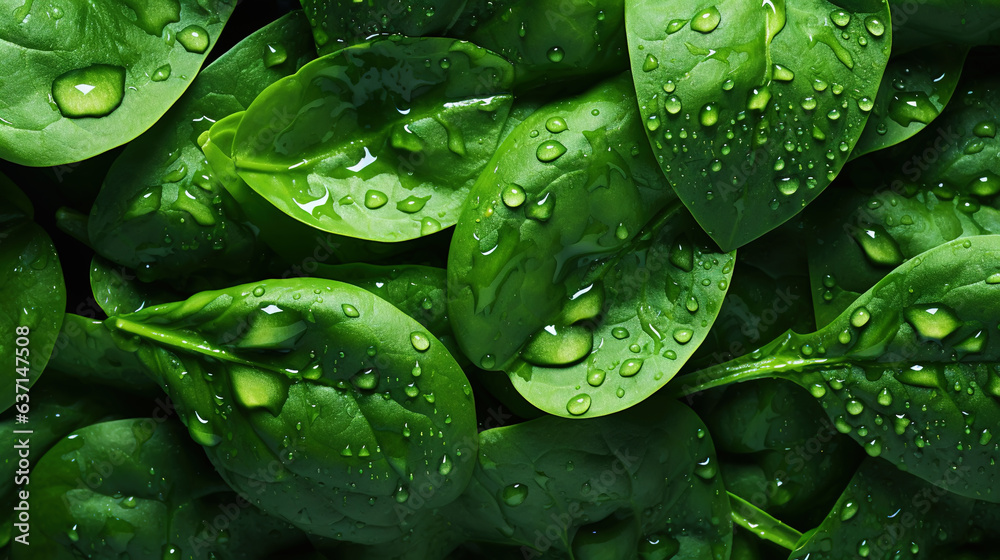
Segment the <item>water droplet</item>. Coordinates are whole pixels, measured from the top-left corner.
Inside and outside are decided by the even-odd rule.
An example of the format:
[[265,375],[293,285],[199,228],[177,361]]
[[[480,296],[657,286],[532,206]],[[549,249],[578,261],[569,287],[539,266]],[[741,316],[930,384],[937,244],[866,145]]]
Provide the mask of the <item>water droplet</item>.
[[442,228],[441,224],[436,219],[429,217],[424,217],[421,221],[421,227],[420,232],[422,236],[430,235],[437,232],[441,230]]
[[960,327],[962,323],[951,309],[943,305],[933,304],[921,304],[910,307],[904,311],[904,317],[923,338],[942,340]]
[[419,197],[412,195],[403,200],[396,203],[397,210],[407,213],[415,213],[421,211],[431,196]]
[[603,383],[606,378],[606,372],[600,369],[596,369],[589,372],[587,378],[588,384],[594,387],[598,387]]
[[589,394],[584,393],[576,396],[569,400],[567,404],[567,410],[571,415],[578,416],[585,414],[589,409],[591,405],[591,398]]
[[612,336],[619,340],[628,338],[630,333],[626,328],[622,327],[616,327],[612,329]]
[[869,33],[876,37],[881,37],[885,31],[885,26],[881,19],[873,15],[867,17],[865,20],[865,26]]
[[265,46],[263,58],[264,65],[267,69],[284,63],[287,59],[287,51],[283,46],[275,44],[269,44]]
[[557,134],[565,131],[568,129],[568,125],[564,119],[560,117],[552,117],[547,120],[545,125],[547,130],[553,134]]
[[516,185],[509,185],[503,192],[501,196],[503,203],[508,207],[513,209],[522,205],[525,201],[526,197],[523,189]]
[[562,48],[558,47],[552,47],[547,54],[549,60],[554,63],[558,63],[562,61],[564,57],[564,52]]
[[539,161],[547,163],[555,160],[566,153],[567,149],[564,145],[557,141],[550,141],[540,144],[536,151],[536,156]]
[[443,455],[440,463],[438,469],[439,474],[443,476],[447,476],[451,472],[453,467],[453,463],[450,457],[447,454]]
[[713,126],[719,121],[719,112],[715,105],[709,103],[703,107],[700,113],[699,118],[701,125],[706,127]]
[[665,109],[669,114],[674,115],[678,114],[682,108],[682,104],[680,99],[676,95],[672,95],[666,99],[665,104]]
[[861,328],[865,326],[870,319],[870,312],[864,307],[859,307],[851,314],[850,321],[851,325],[857,328]]
[[835,121],[839,119],[841,115],[840,111],[838,109],[834,108],[834,109],[830,110],[827,115],[828,119]]
[[511,507],[515,507],[521,505],[525,500],[528,494],[528,488],[525,484],[516,483],[506,486],[502,491],[502,499],[505,504]]
[[842,521],[847,521],[854,517],[859,511],[859,507],[857,503],[852,501],[847,501],[844,505],[841,510],[840,517]]
[[666,29],[667,33],[670,34],[676,33],[676,32],[681,30],[688,22],[688,20],[678,19],[674,19],[669,22]]
[[983,121],[977,124],[976,124],[973,130],[974,135],[981,138],[994,138],[996,135],[996,123],[989,121]]
[[747,105],[748,109],[763,111],[766,107],[771,98],[770,90],[766,87],[756,88],[751,89]]
[[685,328],[681,328],[674,330],[673,335],[674,340],[680,344],[687,344],[692,338],[694,334],[693,330]]
[[896,240],[882,227],[878,225],[872,225],[863,229],[855,229],[854,238],[861,247],[869,261],[876,265],[890,267],[895,267],[903,263],[905,258]]
[[342,304],[342,310],[346,317],[355,318],[360,316],[359,311],[352,305],[348,304]]
[[877,397],[877,401],[880,405],[888,407],[892,404],[893,400],[892,394],[887,387],[881,390]]
[[619,369],[619,374],[623,377],[630,377],[636,375],[641,370],[644,360],[640,359],[628,359],[623,362]]
[[817,106],[817,102],[816,98],[812,97],[805,97],[801,103],[801,107],[805,110],[809,111],[814,110]]
[[371,391],[377,387],[379,380],[379,375],[377,370],[373,368],[366,368],[357,372],[351,379],[351,383],[358,389]]
[[550,193],[546,193],[544,197],[534,203],[529,205],[525,210],[525,215],[531,219],[544,222],[551,218],[554,207],[554,194]]
[[782,194],[788,196],[795,194],[798,190],[800,186],[800,180],[796,177],[780,177],[775,179],[775,185]]
[[779,64],[773,64],[773,78],[778,81],[791,82],[794,78],[794,73],[788,68]]
[[368,190],[365,195],[364,204],[368,209],[377,209],[387,204],[388,198],[385,193],[377,190]]
[[164,64],[156,69],[151,76],[151,80],[155,82],[160,82],[164,81],[170,77],[172,70],[170,64]]
[[851,18],[851,14],[843,10],[834,10],[830,15],[831,19],[835,25],[841,28],[846,27],[850,22]]
[[656,57],[650,54],[651,55],[647,55],[642,67],[644,72],[650,72],[658,68],[658,61]]
[[124,97],[126,71],[123,67],[101,64],[97,64],[85,68],[68,71],[55,79],[52,86],[52,94],[58,108],[64,116],[70,118],[103,117],[117,109]]
[[713,6],[697,14],[691,21],[691,28],[701,33],[709,33],[715,30],[721,22],[721,15],[717,8]]
[[428,350],[430,345],[430,339],[423,333],[416,331],[411,333],[410,340],[413,348],[420,352],[424,352]]
[[854,416],[860,415],[864,410],[864,405],[860,401],[853,399],[849,399],[846,404],[845,407],[848,413]]
[[209,36],[207,31],[203,28],[197,25],[189,25],[177,34],[177,41],[189,52],[200,54],[204,53],[208,49],[209,43]]

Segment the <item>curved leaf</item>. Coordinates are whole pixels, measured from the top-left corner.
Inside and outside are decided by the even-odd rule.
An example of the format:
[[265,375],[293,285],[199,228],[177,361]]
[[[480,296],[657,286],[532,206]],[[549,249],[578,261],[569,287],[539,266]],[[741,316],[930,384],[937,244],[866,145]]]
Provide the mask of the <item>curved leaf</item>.
[[694,5],[664,0],[627,0],[626,9],[630,54],[638,98],[649,141],[667,178],[699,223],[724,250],[736,249],[788,220],[816,197],[839,172],[862,131],[888,59],[890,41],[889,14],[884,0],[859,0],[851,2],[767,0],[763,4],[734,0]]
[[219,119],[246,108],[263,88],[295,71],[315,54],[307,33],[306,17],[297,11],[253,33],[205,69],[194,82],[190,91],[151,129],[126,148],[111,167],[91,213],[89,233],[96,250],[106,258],[135,270],[147,281],[209,271],[232,279],[253,269],[261,260],[261,250],[252,228],[246,225],[239,209],[213,174],[197,142],[197,137]]
[[709,246],[711,242],[698,234],[657,168],[643,141],[629,81],[625,77],[604,83],[582,96],[550,104],[529,117],[504,142],[473,189],[453,238],[449,258],[449,309],[455,332],[466,355],[485,369],[506,371],[525,399],[548,413],[563,416],[598,416],[618,411],[642,401],[669,380],[703,340],[720,307],[732,271],[733,257]]
[[394,38],[348,48],[311,62],[294,75],[272,85],[251,104],[236,130],[232,153],[237,172],[253,190],[288,215],[315,228],[332,233],[376,241],[402,241],[432,234],[453,224],[469,189],[495,149],[511,104],[512,68],[508,62],[470,43],[440,38],[412,39]]
[[802,335],[790,331],[747,356],[676,380],[677,386],[686,393],[734,382],[770,377],[786,378],[808,389],[819,401],[839,432],[848,434],[871,455],[881,457],[938,486],[955,472],[962,475],[945,485],[949,492],[1000,504],[1000,479],[994,466],[1000,456],[1000,444],[993,438],[1000,420],[1000,336],[995,335],[1000,323],[1000,234],[963,238],[941,245],[904,263],[860,297],[832,322],[815,333]]
[[321,55],[330,54],[344,47],[362,43],[374,35],[395,34],[413,37],[433,35],[443,35],[466,6],[469,0],[418,0],[405,3],[380,0],[361,2],[350,0],[301,0],[302,8],[309,14],[314,38]]
[[904,261],[945,242],[964,236],[1000,233],[1000,159],[1000,142],[994,136],[1000,120],[1000,80],[988,76],[972,75],[963,79],[958,93],[938,120],[911,140],[888,151],[893,158],[875,168],[859,163],[857,182],[878,179],[877,187],[870,195],[860,190],[842,189],[833,196],[824,198],[820,209],[809,213],[813,230],[809,258],[814,309],[819,327],[827,324],[859,296]]
[[897,144],[913,136],[933,121],[948,104],[958,84],[968,49],[948,44],[938,44],[913,51],[891,59],[882,80],[871,114],[863,132],[851,154],[851,159]]
[[5,270],[0,279],[0,331],[9,333],[0,340],[0,356],[9,369],[0,378],[0,413],[17,403],[27,402],[29,389],[38,379],[45,367],[53,350],[66,307],[66,289],[58,254],[48,234],[31,220],[33,213],[30,203],[21,191],[4,176],[0,174],[0,265]]
[[[226,487],[177,423],[148,418],[101,422],[78,430],[45,453],[32,473],[32,506],[47,513],[32,524],[31,553],[62,560],[87,555],[103,559],[127,555],[136,558],[160,558],[168,554],[198,560],[233,560],[264,556],[305,540],[303,533],[262,513]],[[224,531],[217,529],[220,513],[225,522]]]
[[458,459],[476,452],[474,403],[465,375],[440,342],[390,304],[364,290],[334,281],[299,278],[267,281],[196,295],[186,300],[111,319],[124,336],[134,335],[142,360],[175,402],[193,438],[206,447],[209,457],[232,487],[247,494],[257,506],[314,534],[363,543],[381,542],[402,536],[411,526],[397,521],[396,509],[416,495],[409,507],[418,512],[447,505],[461,493],[472,474],[472,468]]
[[235,4],[228,0],[173,0],[106,2],[95,3],[76,0],[55,5],[25,2],[0,22],[0,73],[4,74],[6,94],[0,101],[0,157],[23,165],[52,166],[84,160],[134,139],[154,124],[187,89],[217,40]]

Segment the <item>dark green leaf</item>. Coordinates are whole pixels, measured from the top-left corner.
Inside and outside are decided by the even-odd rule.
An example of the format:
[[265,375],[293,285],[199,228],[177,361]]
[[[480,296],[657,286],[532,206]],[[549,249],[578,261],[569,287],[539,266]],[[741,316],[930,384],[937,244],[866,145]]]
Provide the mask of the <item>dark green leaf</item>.
[[533,114],[506,139],[474,187],[453,238],[449,259],[449,308],[455,332],[466,355],[485,369],[506,371],[520,393],[535,406],[558,416],[598,416],[619,411],[642,401],[670,379],[702,341],[720,308],[732,270],[733,255],[720,253],[696,228],[664,181],[642,137],[629,81],[624,77],[604,83],[579,97],[556,102]]
[[236,129],[232,153],[237,172],[251,188],[283,212],[308,225],[327,232],[376,241],[402,241],[429,235],[453,224],[468,191],[497,146],[511,103],[512,66],[494,54],[469,43],[440,38],[414,39],[393,38],[348,48],[321,58],[265,90],[249,108]]
[[0,338],[0,359],[8,369],[0,377],[0,413],[17,403],[25,403],[31,386],[38,380],[50,357],[62,322],[66,304],[66,292],[61,265],[53,243],[45,231],[31,220],[33,213],[30,203],[21,191],[0,173],[0,264],[4,271],[0,279],[0,331],[7,334]]
[[[214,176],[197,142],[198,136],[219,119],[246,108],[263,88],[295,71],[315,54],[307,33],[306,17],[296,11],[257,31],[205,69],[187,94],[149,131],[127,147],[109,171],[93,209],[89,229],[94,246],[103,257],[136,270],[145,281],[182,276],[205,271],[236,279],[259,265],[262,250],[232,199]],[[232,281],[218,282],[228,286]]]
[[859,140],[851,154],[851,159],[897,144],[913,136],[933,121],[942,111],[949,102],[956,87],[969,49],[949,44],[934,44],[891,59],[882,80],[871,115]]
[[128,0],[121,2],[88,2],[77,0],[56,4],[24,2],[0,21],[0,72],[4,77],[5,94],[0,100],[0,157],[23,165],[52,166],[84,160],[134,139],[153,125],[188,88],[219,36],[234,6],[230,0]]
[[[836,428],[862,444],[869,455],[881,457],[927,481],[960,495],[1000,503],[1000,481],[994,467],[1000,454],[1000,443],[994,438],[1000,416],[1000,336],[995,335],[1000,322],[1000,235],[987,235],[951,241],[905,262],[853,303],[831,323],[811,335],[788,332],[749,355],[677,380],[677,387],[685,393],[733,382],[770,377],[786,378],[808,389],[820,402]],[[961,474],[954,482],[945,482],[954,474]]]
[[860,0],[848,3],[813,0],[786,4],[785,0],[766,1],[762,4],[733,0],[699,6],[665,0],[628,0],[625,8],[633,73],[646,132],[665,175],[699,223],[725,251],[735,249],[785,222],[813,200],[839,172],[868,119],[888,57],[890,41],[889,14],[884,0]]
[[442,344],[414,320],[365,290],[330,280],[299,278],[267,281],[196,295],[183,302],[158,306],[111,320],[124,337],[135,336],[141,359],[171,396],[194,439],[205,446],[210,458],[232,487],[249,495],[257,506],[314,534],[355,542],[374,543],[398,538],[411,527],[398,522],[396,509],[415,496],[410,507],[417,512],[450,504],[463,491],[472,473],[472,465],[459,461],[463,455],[476,453],[474,402],[465,376]]

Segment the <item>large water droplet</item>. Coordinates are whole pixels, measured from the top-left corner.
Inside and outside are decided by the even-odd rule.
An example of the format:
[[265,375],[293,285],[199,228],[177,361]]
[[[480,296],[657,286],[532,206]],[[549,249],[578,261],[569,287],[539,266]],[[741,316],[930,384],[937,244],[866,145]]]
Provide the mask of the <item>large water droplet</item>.
[[177,41],[189,52],[199,54],[203,53],[208,49],[209,43],[209,36],[207,31],[203,28],[197,25],[190,25],[177,34]]
[[959,328],[962,323],[954,312],[946,306],[937,304],[923,304],[913,306],[905,310],[904,315],[906,319],[922,337],[932,339],[941,340]]
[[547,163],[555,160],[566,153],[567,149],[564,145],[557,141],[550,141],[540,144],[536,151],[536,156],[539,161]]
[[592,400],[590,395],[583,393],[571,398],[567,404],[567,410],[571,415],[578,416],[585,414],[590,408]]
[[505,504],[511,507],[515,507],[521,505],[525,500],[528,494],[528,486],[520,483],[515,483],[505,487],[502,491],[502,499]]
[[97,64],[85,68],[68,71],[55,79],[52,86],[53,99],[63,116],[70,118],[99,117],[106,116],[118,108],[124,97],[126,71],[123,67],[101,64]]
[[854,234],[855,239],[861,247],[869,261],[876,265],[895,267],[903,263],[905,258],[897,242],[885,229],[878,225],[872,225],[865,228],[856,230]]
[[721,15],[717,8],[713,6],[697,14],[691,21],[691,28],[701,33],[709,33],[715,30],[721,22]]

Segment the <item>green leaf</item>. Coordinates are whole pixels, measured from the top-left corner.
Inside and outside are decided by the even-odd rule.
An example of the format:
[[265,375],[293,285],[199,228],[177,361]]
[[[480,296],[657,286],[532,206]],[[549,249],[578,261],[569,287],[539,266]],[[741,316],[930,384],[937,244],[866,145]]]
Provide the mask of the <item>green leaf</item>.
[[382,34],[395,34],[416,37],[432,35],[443,35],[466,5],[468,0],[418,0],[404,3],[381,0],[362,2],[354,0],[301,0],[302,8],[309,14],[314,38],[320,54],[324,55],[332,53],[344,47],[362,43],[372,36]]
[[0,71],[5,77],[5,94],[0,101],[0,158],[30,166],[52,166],[84,160],[130,141],[150,128],[188,88],[219,36],[234,4],[226,0],[159,0],[92,3],[76,0],[55,5],[27,1],[12,11],[0,22]]
[[628,56],[622,0],[516,0],[507,2],[493,2],[495,9],[489,14],[477,14],[474,9],[467,9],[459,19],[453,34],[498,53],[514,64],[515,81],[519,88],[529,88],[576,80],[593,80],[628,70]]
[[997,162],[1000,144],[994,135],[1000,118],[1000,82],[992,77],[972,74],[963,79],[957,95],[933,126],[925,129],[911,140],[887,151],[891,159],[878,163],[859,161],[856,182],[877,187],[870,194],[860,189],[842,188],[833,196],[824,197],[816,210],[807,212],[812,226],[809,263],[815,313],[818,326],[826,325],[860,295],[904,261],[941,244],[960,237],[1000,233],[1000,208],[996,196],[1000,191],[1000,166]]
[[806,388],[818,399],[837,430],[850,435],[870,456],[879,456],[939,487],[950,473],[961,472],[961,478],[946,485],[949,491],[979,500],[1000,503],[1000,482],[993,466],[1000,455],[994,438],[1000,416],[1000,337],[995,335],[1000,317],[1000,235],[967,237],[944,244],[902,264],[854,302],[832,322],[812,335],[788,332],[749,355],[676,380],[675,385],[683,394],[729,383],[769,377],[786,378]]
[[840,171],[864,126],[888,58],[890,41],[889,14],[884,0],[860,0],[848,3],[811,0],[786,5],[785,0],[767,1],[760,5],[737,0],[694,5],[663,0],[627,0],[626,13],[632,69],[646,133],[666,177],[699,223],[725,251],[747,243],[791,218],[820,193]]
[[[198,449],[187,438],[182,427],[164,417],[110,421],[83,427],[54,446],[39,462],[31,474],[31,507],[46,513],[32,522],[31,551],[47,558],[74,558],[80,555],[108,558],[124,555],[137,558],[232,559],[265,556],[305,540],[301,532],[258,511],[224,484]],[[219,517],[226,522],[223,530],[218,529]]]
[[145,368],[134,352],[124,350],[117,345],[104,323],[78,315],[67,313],[61,327],[56,345],[47,368],[61,373],[64,377],[73,378],[88,384],[105,386],[135,394],[154,398],[161,395],[161,390],[145,373]]
[[383,300],[362,289],[329,280],[300,278],[268,281],[195,295],[183,302],[162,305],[111,320],[124,338],[134,337],[142,361],[166,389],[195,440],[205,446],[211,460],[229,484],[267,512],[314,534],[355,542],[372,543],[395,539],[411,529],[408,523],[398,523],[396,509],[404,505],[418,512],[447,505],[460,495],[472,474],[472,466],[459,461],[463,455],[475,455],[477,447],[473,398],[465,376],[443,345],[419,324]]
[[512,66],[497,56],[469,43],[440,38],[416,39],[393,38],[348,48],[319,59],[265,90],[249,108],[237,127],[232,152],[237,171],[250,187],[283,212],[308,225],[327,232],[376,241],[402,241],[429,235],[453,224],[467,193],[496,147],[511,104]]
[[488,430],[480,433],[480,452],[476,472],[468,490],[449,517],[474,540],[517,543],[524,558],[537,558],[569,552],[576,559],[607,558],[670,558],[688,560],[727,557],[732,535],[729,504],[717,472],[717,463],[710,439],[696,414],[676,402],[660,401],[601,418],[576,420],[546,417],[511,426]]
[[473,189],[454,235],[449,256],[449,313],[464,354],[487,370],[504,370],[527,401],[549,413],[561,416],[598,416],[620,411],[645,399],[670,379],[704,339],[727,291],[734,255],[719,252],[696,228],[664,181],[642,137],[629,81],[625,77],[604,83],[579,97],[558,101],[534,113],[506,139]]
[[969,48],[948,44],[937,44],[912,51],[891,59],[882,80],[871,115],[859,140],[851,154],[851,159],[897,144],[913,136],[932,122],[945,108],[956,89]]
[[870,560],[913,560],[942,558],[956,546],[970,538],[969,523],[973,510],[973,500],[942,492],[937,488],[884,462],[869,459],[864,462],[822,524],[803,541],[790,556],[790,560],[838,560],[844,558],[864,557]]
[[7,368],[0,382],[0,412],[7,410],[17,402],[25,403],[30,388],[38,379],[45,367],[53,350],[66,306],[66,288],[58,255],[48,234],[31,219],[33,214],[30,203],[21,191],[0,173],[0,265],[5,270],[0,279],[0,332],[8,333],[0,341],[0,357]]
[[198,136],[219,119],[246,108],[265,87],[292,73],[316,54],[306,32],[308,23],[302,12],[294,12],[255,32],[206,68],[179,102],[147,132],[127,147],[111,167],[92,211],[89,229],[94,246],[102,256],[138,271],[145,281],[211,272],[231,279],[254,269],[260,261],[263,248],[257,242],[252,228],[246,225],[239,209],[213,174],[197,142]]

